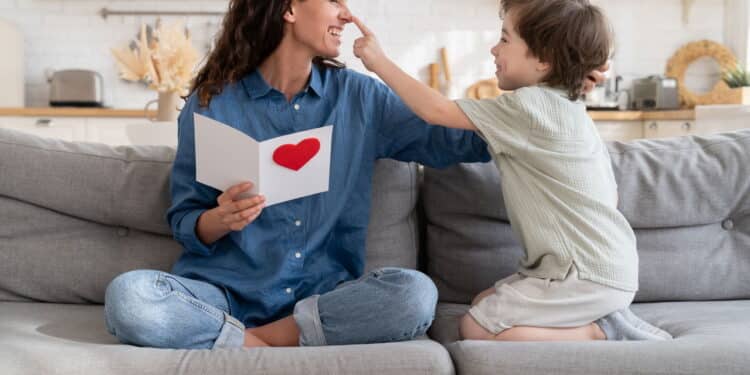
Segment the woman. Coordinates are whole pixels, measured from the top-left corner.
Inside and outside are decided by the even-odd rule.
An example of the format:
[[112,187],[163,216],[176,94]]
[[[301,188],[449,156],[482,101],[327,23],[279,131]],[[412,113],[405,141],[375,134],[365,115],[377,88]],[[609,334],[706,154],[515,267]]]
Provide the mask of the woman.
[[[114,279],[106,291],[105,317],[108,330],[124,343],[163,348],[201,348],[357,344],[408,340],[424,334],[433,320],[438,291],[428,277],[414,270],[387,268],[364,274],[365,243],[370,204],[371,180],[375,161],[380,158],[415,161],[437,168],[460,162],[490,161],[485,143],[473,133],[429,126],[414,115],[386,86],[371,78],[346,69],[334,59],[339,55],[342,31],[353,19],[345,0],[232,0],[216,47],[198,76],[179,120],[179,144],[172,174],[172,205],[167,214],[174,236],[186,249],[170,273],[146,270],[131,271]],[[235,127],[258,141],[333,124],[332,162],[329,191],[265,208],[262,197],[239,199],[237,195],[252,188],[250,183],[232,187],[223,193],[195,181],[194,112]]]

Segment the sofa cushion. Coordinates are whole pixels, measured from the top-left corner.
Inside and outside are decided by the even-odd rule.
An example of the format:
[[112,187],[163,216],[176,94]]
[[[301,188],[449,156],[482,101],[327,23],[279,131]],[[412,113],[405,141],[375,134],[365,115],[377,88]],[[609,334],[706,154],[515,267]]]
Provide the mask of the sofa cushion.
[[[169,179],[175,151],[169,147],[151,146],[123,146],[115,147],[99,144],[76,143],[38,137],[7,129],[0,129],[0,222],[0,300],[13,301],[33,300],[66,303],[101,303],[106,285],[117,275],[128,270],[143,268],[169,270],[181,251],[179,245],[173,240],[164,215],[170,204]],[[417,199],[417,165],[381,159],[376,164],[373,178],[372,207],[367,243],[367,269],[389,266],[416,268],[418,246],[415,210]]]
[[142,348],[118,344],[115,338],[107,333],[103,321],[103,308],[98,306],[0,302],[0,367],[5,374],[201,374],[376,374],[453,374],[453,366],[446,349],[436,342],[425,339],[399,343],[302,348],[223,349],[219,350],[181,350]]
[[469,305],[439,304],[436,319],[430,332],[431,337],[447,345],[459,374],[707,374],[747,374],[750,363],[748,352],[750,345],[750,300],[730,301],[639,303],[632,306],[633,311],[644,319],[668,331],[676,338],[668,341],[593,342],[576,343],[572,342],[553,343],[525,342],[458,341],[458,320],[468,309]]
[[[710,300],[750,298],[750,130],[700,137],[687,137],[608,144],[620,195],[620,209],[635,229],[640,259],[640,287],[636,301]],[[508,222],[500,188],[500,176],[492,163],[459,165],[443,170],[425,168],[422,196],[425,211],[427,268],[439,288],[442,302],[469,303],[476,294],[517,270],[523,252]]]
[[116,275],[134,269],[150,269],[169,270],[181,252],[181,246],[170,237],[121,226],[110,226],[70,216],[24,202],[0,196],[0,246],[0,301],[26,301],[31,300],[66,303],[102,303],[106,287]]

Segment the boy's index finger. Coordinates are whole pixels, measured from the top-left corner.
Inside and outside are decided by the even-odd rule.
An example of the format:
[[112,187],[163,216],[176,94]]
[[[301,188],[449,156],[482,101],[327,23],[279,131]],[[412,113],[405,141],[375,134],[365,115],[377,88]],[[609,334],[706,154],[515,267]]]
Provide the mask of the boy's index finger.
[[353,15],[352,19],[355,24],[363,35],[364,36],[372,36],[373,34],[371,30],[366,26],[364,24],[358,17],[354,16]]

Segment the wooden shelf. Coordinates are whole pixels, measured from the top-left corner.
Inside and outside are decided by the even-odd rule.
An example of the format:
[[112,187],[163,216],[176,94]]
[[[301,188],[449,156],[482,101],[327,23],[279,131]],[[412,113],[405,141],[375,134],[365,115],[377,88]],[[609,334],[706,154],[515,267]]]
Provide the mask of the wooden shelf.
[[146,118],[147,115],[152,117],[156,115],[156,111],[149,111],[148,113],[143,110],[135,109],[92,108],[62,107],[39,107],[37,108],[0,108],[0,116],[44,117],[91,117],[134,118]]

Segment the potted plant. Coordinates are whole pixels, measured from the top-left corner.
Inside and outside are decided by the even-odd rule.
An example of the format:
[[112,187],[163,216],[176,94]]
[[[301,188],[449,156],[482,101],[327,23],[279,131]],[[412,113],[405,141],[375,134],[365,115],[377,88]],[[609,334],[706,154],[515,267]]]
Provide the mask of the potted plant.
[[750,74],[742,65],[738,64],[736,68],[725,71],[723,76],[723,80],[729,87],[732,93],[731,98],[731,104],[737,104],[750,105]]
[[199,58],[197,50],[193,47],[189,31],[179,23],[166,26],[162,25],[158,19],[154,28],[143,24],[137,38],[130,42],[128,46],[111,50],[120,69],[120,77],[125,80],[144,83],[148,87],[158,92],[158,100],[149,103],[158,102],[157,121],[173,121],[178,115],[178,103],[180,96],[186,95],[194,75],[194,70]]

